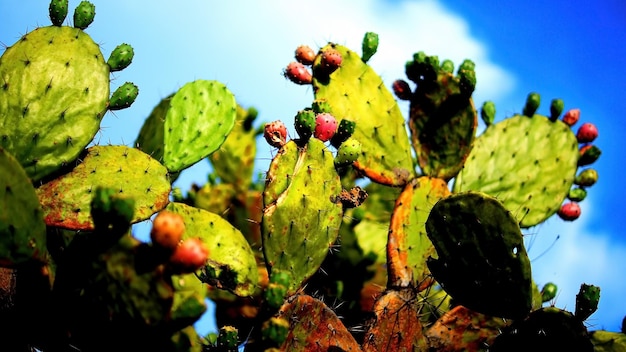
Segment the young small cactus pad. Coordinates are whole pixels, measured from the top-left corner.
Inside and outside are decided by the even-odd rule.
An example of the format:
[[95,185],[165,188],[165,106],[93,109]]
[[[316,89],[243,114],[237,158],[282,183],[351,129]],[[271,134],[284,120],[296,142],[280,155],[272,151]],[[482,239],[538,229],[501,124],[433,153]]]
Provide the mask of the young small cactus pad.
[[90,212],[93,193],[98,186],[116,189],[122,196],[133,198],[135,202],[135,213],[132,223],[147,219],[153,214],[164,208],[169,202],[168,196],[171,189],[170,183],[165,167],[146,154],[134,148],[123,146],[94,146],[87,150],[82,162],[70,172],[39,187],[36,191],[44,210],[46,224],[73,230],[92,230],[94,227]]
[[426,223],[426,230],[437,251],[438,259],[429,259],[428,266],[434,277],[458,304],[485,314],[514,319],[526,316],[530,312],[532,301],[532,287],[530,262],[525,249],[521,231],[515,218],[497,199],[478,192],[463,192],[440,200],[433,208]]

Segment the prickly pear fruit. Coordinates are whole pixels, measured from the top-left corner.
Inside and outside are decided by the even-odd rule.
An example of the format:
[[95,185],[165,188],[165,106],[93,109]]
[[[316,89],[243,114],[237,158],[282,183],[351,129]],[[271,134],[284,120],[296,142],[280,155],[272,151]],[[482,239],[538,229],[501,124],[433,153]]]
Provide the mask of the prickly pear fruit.
[[408,83],[405,81],[401,79],[396,79],[392,84],[392,89],[397,98],[401,100],[410,100],[412,92],[410,87]]
[[113,51],[107,61],[111,72],[119,71],[122,70],[130,65],[134,56],[134,52],[133,48],[128,44],[124,43],[117,46]]
[[545,284],[542,289],[541,292],[542,298],[542,302],[547,302],[555,298],[557,293],[557,285],[551,282]]
[[337,128],[337,122],[335,118],[331,114],[327,113],[316,114],[315,120],[315,124],[314,137],[315,137],[325,142],[329,140],[333,137],[336,132]]
[[272,122],[265,124],[264,129],[264,137],[269,144],[274,147],[279,148],[283,146],[286,142],[287,134],[287,130],[285,125],[281,120],[277,120]]
[[538,108],[540,104],[540,96],[537,92],[532,92],[528,94],[527,99],[525,105],[523,109],[523,114],[526,116],[531,117],[534,115]]
[[277,317],[271,317],[270,319],[263,323],[262,330],[262,336],[263,340],[271,341],[279,346],[283,344],[286,340],[288,335],[290,326],[288,321],[286,319]]
[[578,109],[569,109],[564,115],[562,119],[564,123],[571,127],[572,126],[577,123],[580,117],[580,110]]
[[309,71],[305,66],[305,65],[299,62],[290,62],[286,68],[283,73],[285,77],[292,81],[294,83],[302,85],[311,84],[312,82],[312,75]]
[[577,132],[576,136],[579,143],[589,143],[594,141],[598,136],[598,132],[597,128],[594,124],[590,123],[583,123],[585,124],[581,125]]
[[315,113],[310,109],[305,109],[298,112],[295,117],[295,126],[296,131],[300,137],[303,141],[307,141],[312,135],[316,125]]
[[180,243],[185,229],[184,219],[178,214],[163,210],[153,220],[150,236],[153,244],[165,249],[173,251],[177,248]]
[[169,264],[173,271],[178,274],[192,273],[198,270],[204,266],[209,256],[209,251],[200,238],[187,238],[177,246],[169,260]]
[[51,21],[54,26],[61,26],[66,17],[68,13],[68,0],[51,0],[49,7],[49,14]]
[[578,187],[574,188],[572,188],[568,193],[567,197],[570,201],[579,202],[585,199],[587,195],[587,191],[584,188]]
[[130,107],[135,100],[138,95],[139,90],[137,86],[130,82],[125,82],[122,86],[118,87],[112,95],[109,102],[108,110],[117,110],[124,109]]
[[598,172],[594,169],[586,169],[582,171],[575,177],[574,184],[575,184],[582,187],[589,187],[596,183],[598,179]]
[[339,123],[337,130],[333,137],[330,140],[331,145],[335,147],[335,148],[339,148],[342,143],[343,143],[351,137],[355,130],[356,122],[345,119],[342,119]]
[[311,108],[315,114],[325,113],[329,113],[332,114],[332,109],[330,103],[325,99],[316,99],[311,103]]
[[329,48],[324,50],[321,55],[320,68],[325,75],[329,75],[338,69],[341,65],[343,60],[340,52],[333,48]]
[[91,216],[96,230],[102,230],[121,235],[127,232],[133,219],[135,210],[135,199],[122,195],[118,188],[97,186],[94,191],[94,195],[90,203],[91,209]]
[[566,221],[571,221],[575,220],[581,215],[581,211],[580,207],[578,203],[574,201],[573,201],[563,204],[557,213],[560,218]]
[[583,146],[579,150],[580,156],[576,166],[584,166],[589,165],[595,162],[599,158],[601,154],[601,150],[597,146],[588,144]]
[[335,165],[340,167],[341,166],[352,164],[358,157],[361,152],[361,144],[357,139],[350,138],[340,145],[337,151],[337,154],[334,160]]
[[597,309],[600,296],[600,287],[592,285],[589,285],[582,283],[579,292],[576,297],[575,316],[582,321],[586,320],[590,315],[594,313]]
[[486,101],[485,103],[484,101],[481,111],[481,117],[486,126],[488,126],[492,125],[495,119],[496,110],[494,101]]
[[306,45],[299,45],[295,51],[295,59],[300,63],[304,65],[312,65],[316,56],[316,54],[312,48]]
[[82,1],[76,8],[73,17],[74,23],[74,27],[84,30],[93,22],[95,15],[95,5],[88,1]]
[[366,32],[363,39],[362,44],[362,59],[365,64],[376,52],[378,47],[379,42],[379,38],[377,33],[371,32]]
[[564,108],[564,103],[562,99],[561,99],[556,98],[551,101],[550,110],[550,119],[551,121],[555,121],[558,119]]
[[219,328],[219,334],[217,338],[217,346],[219,350],[228,351],[233,351],[237,350],[238,346],[238,331],[236,327],[230,326],[224,326]]

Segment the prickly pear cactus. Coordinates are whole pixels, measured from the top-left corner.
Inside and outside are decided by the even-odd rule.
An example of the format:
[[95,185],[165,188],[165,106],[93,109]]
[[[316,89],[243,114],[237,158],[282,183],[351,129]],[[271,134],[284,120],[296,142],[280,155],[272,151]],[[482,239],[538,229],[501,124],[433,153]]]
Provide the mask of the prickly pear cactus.
[[[6,49],[0,59],[0,140],[0,146],[14,155],[26,171],[27,175],[35,181],[43,178],[75,160],[83,149],[90,143],[100,127],[100,123],[109,107],[110,79],[110,69],[99,46],[80,28],[61,26],[65,4],[56,4],[51,4],[51,15],[54,25],[38,28],[24,35],[14,44]],[[133,101],[129,101],[125,106],[129,106]]]
[[135,213],[132,222],[137,222],[148,219],[151,215],[163,209],[169,202],[169,193],[171,189],[167,171],[164,166],[148,155],[137,149],[125,146],[95,146],[86,150],[83,161],[70,172],[37,188],[37,193],[44,210],[44,217],[47,225],[75,230],[92,230],[94,227],[90,211],[90,205],[94,190],[99,186],[116,189],[123,196],[134,199],[136,203]]

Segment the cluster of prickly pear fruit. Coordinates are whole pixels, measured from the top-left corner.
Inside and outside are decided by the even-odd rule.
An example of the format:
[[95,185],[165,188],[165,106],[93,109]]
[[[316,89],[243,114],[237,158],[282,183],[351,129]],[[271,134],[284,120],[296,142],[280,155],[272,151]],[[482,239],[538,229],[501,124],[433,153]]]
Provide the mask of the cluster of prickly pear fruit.
[[[535,285],[521,230],[540,224],[555,214],[572,221],[580,215],[579,203],[599,176],[590,166],[600,156],[595,125],[584,123],[573,133],[581,112],[572,108],[561,117],[565,103],[554,98],[548,115],[537,114],[542,99],[537,93],[530,93],[521,113],[497,122],[495,104],[485,101],[479,113],[487,129],[477,136],[478,114],[472,96],[477,83],[474,63],[467,59],[455,70],[453,62],[418,52],[405,65],[408,81],[396,80],[389,87],[368,63],[375,56],[380,38],[373,32],[365,33],[360,54],[332,42],[316,51],[304,45],[297,48],[283,75],[297,85],[311,85],[314,95],[311,105],[296,112],[292,125],[298,135],[290,138],[286,124],[279,119],[254,127],[257,110],[238,106],[233,94],[220,82],[200,79],[186,84],[157,104],[147,118],[133,146],[97,146],[88,147],[106,111],[130,107],[139,91],[133,83],[122,84],[110,97],[108,73],[124,69],[132,62],[133,50],[127,43],[117,47],[105,63],[98,47],[83,31],[94,20],[95,6],[85,0],[75,9],[74,28],[62,27],[68,12],[68,0],[51,0],[49,11],[53,25],[28,33],[0,57],[0,169],[0,210],[0,313],[12,321],[6,345],[16,350],[34,347],[44,350],[125,348],[176,351],[235,351],[247,336],[245,349],[274,351],[503,350],[569,346],[583,350],[626,345],[623,333],[589,332],[583,323],[598,307],[600,288],[583,283],[573,313],[543,304],[554,299],[557,286],[547,283],[541,291]],[[205,158],[214,167],[205,185],[193,185],[186,195],[171,186],[181,172]],[[192,326],[206,310],[206,298],[215,301],[219,334],[200,337]],[[254,180],[254,163],[259,135],[276,150],[266,174]],[[153,218],[149,243],[133,237],[130,225]],[[70,67],[78,74],[61,81],[49,78]],[[395,98],[411,102],[407,118],[403,115]],[[27,327],[33,338],[19,338]],[[67,35],[76,39],[72,45],[62,40]]]

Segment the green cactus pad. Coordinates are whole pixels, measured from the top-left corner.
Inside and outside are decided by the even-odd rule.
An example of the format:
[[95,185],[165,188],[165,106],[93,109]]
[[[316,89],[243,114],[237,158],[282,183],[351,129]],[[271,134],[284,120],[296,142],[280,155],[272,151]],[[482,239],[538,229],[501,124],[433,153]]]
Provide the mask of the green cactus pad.
[[237,107],[234,96],[225,85],[217,81],[197,80],[186,84],[175,93],[161,101],[155,108],[144,124],[136,141],[136,145],[142,150],[152,155],[163,163],[171,173],[178,172],[191,166],[217,150],[234,127]]
[[209,155],[209,159],[217,176],[220,178],[221,182],[233,185],[237,191],[243,193],[249,189],[254,171],[254,163],[256,155],[257,146],[256,141],[257,131],[251,125],[250,117],[252,116],[249,111],[238,105],[236,124],[222,145],[213,153]]
[[80,152],[90,143],[100,127],[100,123],[106,111],[109,98],[109,69],[97,44],[83,31],[69,27],[50,26],[39,28],[25,35],[14,45],[6,49],[0,60],[0,146],[12,153],[25,169],[29,177],[36,181],[48,175],[76,159]]
[[93,193],[98,187],[117,189],[124,197],[134,198],[135,203],[135,211],[132,223],[148,219],[153,214],[164,208],[169,202],[168,198],[171,187],[165,167],[149,156],[137,149],[125,146],[94,146],[87,150],[82,162],[75,167],[72,171],[37,188],[37,194],[44,209],[44,216],[47,225],[75,230],[92,230],[94,227],[90,212]]
[[478,192],[464,192],[444,198],[435,204],[426,222],[426,230],[437,251],[438,259],[429,259],[428,266],[434,277],[451,296],[455,302],[475,311],[490,315],[507,318],[521,318],[529,313],[532,303],[532,286],[530,262],[525,249],[521,231],[515,218],[497,199]]
[[622,332],[614,332],[601,330],[597,330],[590,333],[591,341],[593,343],[595,352],[622,352],[626,351],[626,334]]
[[167,206],[166,210],[179,214],[183,217],[185,224],[185,232],[182,238],[198,237],[206,244],[209,250],[209,260],[205,269],[205,274],[208,275],[206,282],[219,288],[227,290],[241,297],[249,296],[254,293],[259,280],[257,266],[254,254],[248,243],[239,230],[234,227],[227,221],[218,215],[210,212],[180,203],[172,202]]
[[374,308],[375,317],[370,324],[370,328],[365,335],[365,339],[363,345],[363,352],[392,351],[427,351],[427,341],[423,333],[422,326],[419,320],[417,303],[417,298],[414,291],[411,288],[398,291],[390,290],[377,299]]
[[281,351],[299,352],[310,351],[361,351],[359,345],[334,312],[326,306],[323,302],[308,295],[297,295],[282,306],[278,314],[278,317],[290,322],[290,328],[285,341],[280,348]]
[[576,172],[579,155],[576,137],[569,127],[561,121],[550,121],[546,116],[536,115],[532,117],[517,115],[490,126],[477,139],[462,171],[458,174],[453,187],[454,192],[473,190],[483,192],[499,198],[507,209],[511,211],[517,219],[521,227],[526,228],[539,224],[557,212],[573,184]]
[[6,151],[0,148],[0,267],[14,267],[20,264],[33,261],[45,262],[47,257],[46,236],[46,228],[43,219],[43,212],[39,203],[35,190],[25,172],[16,159]]
[[341,191],[341,184],[333,163],[333,155],[320,140],[312,138],[302,149],[293,139],[283,146],[270,164],[264,195],[264,209],[262,223],[263,249],[268,270],[278,270],[291,272],[293,279],[288,288],[289,293],[295,292],[303,282],[318,270],[330,248],[337,238],[343,215],[343,206],[332,201]]
[[111,110],[117,110],[124,109],[130,107],[137,97],[139,92],[138,87],[134,84],[130,82],[126,82],[115,90],[110,99],[108,108]]
[[486,349],[485,347],[491,345],[502,329],[509,325],[511,321],[504,319],[490,316],[470,310],[468,308],[459,305],[447,312],[432,325],[426,332],[431,349],[437,351],[481,351]]
[[[338,122],[344,119],[356,122],[356,126],[353,137],[362,143],[362,152],[354,166],[375,182],[390,185],[405,185],[415,174],[410,144],[405,126],[404,118],[396,101],[383,82],[381,78],[371,67],[364,63],[356,53],[343,46],[331,43],[320,50],[333,48],[341,53],[343,59],[341,67],[328,77],[314,75],[313,84],[316,99],[323,99],[329,102],[332,107],[332,112]],[[321,59],[319,54],[314,65],[318,64]]]
[[388,235],[387,254],[389,277],[389,287],[418,287],[430,275],[425,261],[436,252],[426,233],[425,223],[432,208],[439,200],[450,195],[447,183],[441,179],[424,176],[413,180],[406,186],[396,201]]
[[62,25],[69,11],[69,7],[68,0],[52,0],[49,5],[49,16],[53,25],[58,26]]
[[463,73],[472,72],[462,68],[456,76],[440,68],[436,56],[426,56],[422,53],[417,53],[414,61],[407,64],[407,75],[422,74],[428,78],[429,82],[419,82],[411,98],[409,123],[412,143],[416,153],[418,163],[423,173],[428,176],[441,178],[447,181],[454,177],[462,167],[472,147],[476,132],[478,117],[472,98],[463,91]]
[[95,5],[88,1],[81,1],[75,9],[74,16],[73,14],[74,27],[83,30],[87,28],[93,21],[95,17]]

